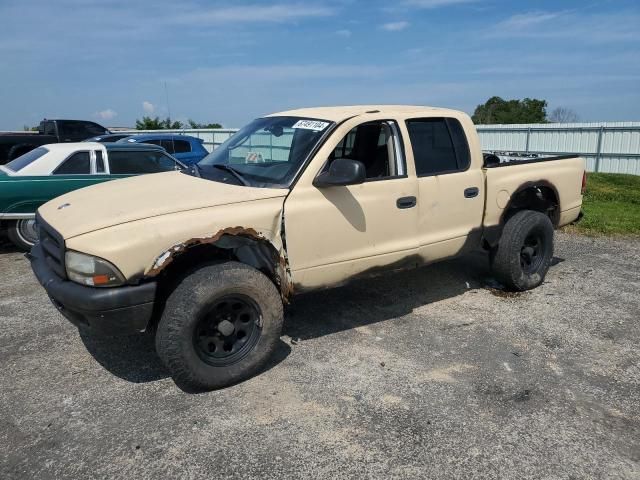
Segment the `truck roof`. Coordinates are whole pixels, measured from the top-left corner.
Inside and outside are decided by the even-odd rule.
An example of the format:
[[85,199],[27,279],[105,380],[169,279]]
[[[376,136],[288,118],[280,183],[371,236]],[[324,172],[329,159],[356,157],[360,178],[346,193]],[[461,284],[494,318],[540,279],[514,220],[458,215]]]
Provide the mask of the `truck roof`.
[[352,117],[368,113],[385,113],[391,116],[398,115],[414,114],[418,115],[421,113],[433,115],[436,111],[443,114],[459,114],[463,112],[454,110],[434,107],[422,106],[400,105],[356,105],[352,106],[337,106],[323,107],[303,108],[275,113],[267,116],[289,116],[313,118],[328,120],[336,122],[340,122]]

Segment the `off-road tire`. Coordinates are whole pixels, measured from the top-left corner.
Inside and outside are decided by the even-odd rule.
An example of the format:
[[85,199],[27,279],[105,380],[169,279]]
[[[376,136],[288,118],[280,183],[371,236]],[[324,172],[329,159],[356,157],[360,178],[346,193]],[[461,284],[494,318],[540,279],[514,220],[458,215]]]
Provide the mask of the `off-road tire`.
[[23,231],[26,227],[25,223],[30,220],[16,220],[7,225],[7,236],[12,243],[21,250],[26,252],[30,251],[37,240],[37,238],[30,238],[29,234],[25,231]]
[[[258,373],[275,349],[280,337],[283,319],[283,304],[276,286],[260,271],[239,262],[226,262],[201,267],[184,278],[173,291],[168,298],[156,332],[156,351],[178,386],[189,391],[206,391],[233,385]],[[229,365],[212,365],[203,359],[194,339],[204,317],[211,314],[211,310],[216,303],[230,296],[238,296],[249,299],[258,309],[260,319],[255,328],[259,328],[259,335],[250,349],[239,359]]]
[[[509,219],[504,227],[498,246],[490,255],[491,266],[496,279],[508,289],[514,291],[523,291],[535,288],[543,282],[553,257],[553,240],[554,232],[553,225],[549,217],[537,211],[524,210],[517,213]],[[534,250],[538,253],[534,256],[530,253],[535,249],[529,245],[535,245],[531,238],[537,239],[539,246]]]

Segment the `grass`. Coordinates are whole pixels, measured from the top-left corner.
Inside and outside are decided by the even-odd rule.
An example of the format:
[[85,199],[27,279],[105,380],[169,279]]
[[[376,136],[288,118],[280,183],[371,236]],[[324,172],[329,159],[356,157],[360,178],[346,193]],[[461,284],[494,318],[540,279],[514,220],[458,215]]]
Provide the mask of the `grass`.
[[583,202],[584,218],[577,224],[566,228],[571,231],[588,234],[623,235],[640,235],[640,176],[620,174],[588,173],[587,182],[587,188]]

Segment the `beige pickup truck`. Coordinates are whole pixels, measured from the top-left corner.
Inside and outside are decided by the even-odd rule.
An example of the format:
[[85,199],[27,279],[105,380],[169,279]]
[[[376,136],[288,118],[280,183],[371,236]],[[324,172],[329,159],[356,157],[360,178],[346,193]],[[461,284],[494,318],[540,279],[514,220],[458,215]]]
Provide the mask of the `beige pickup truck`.
[[452,110],[412,106],[353,106],[303,109],[269,115],[251,122],[191,169],[114,181],[78,190],[51,201],[37,210],[40,240],[30,254],[33,270],[60,312],[78,326],[108,333],[154,332],[158,354],[178,384],[191,389],[213,389],[233,384],[256,373],[273,351],[281,333],[283,305],[299,292],[330,287],[388,270],[412,268],[478,249],[487,251],[496,277],[507,289],[526,290],[542,284],[553,255],[553,230],[580,218],[586,163],[579,157],[560,157],[501,162],[495,155],[483,154],[474,125],[466,114]]

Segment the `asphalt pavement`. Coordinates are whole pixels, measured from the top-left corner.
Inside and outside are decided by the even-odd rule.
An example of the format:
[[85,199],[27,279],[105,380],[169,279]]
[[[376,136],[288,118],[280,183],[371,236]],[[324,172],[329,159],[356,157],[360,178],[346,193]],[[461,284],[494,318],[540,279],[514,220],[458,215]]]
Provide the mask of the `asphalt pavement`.
[[592,238],[559,232],[554,264],[540,289],[515,295],[502,292],[490,277],[485,256],[472,255],[428,267],[298,297],[287,311],[284,333],[276,355],[263,373],[232,388],[196,395],[180,391],[157,360],[151,337],[102,338],[80,333],[57,313],[36,281],[25,258],[5,243],[0,245],[0,479],[132,478],[292,478],[342,479],[347,478],[530,478],[534,479],[640,478],[640,238]]

